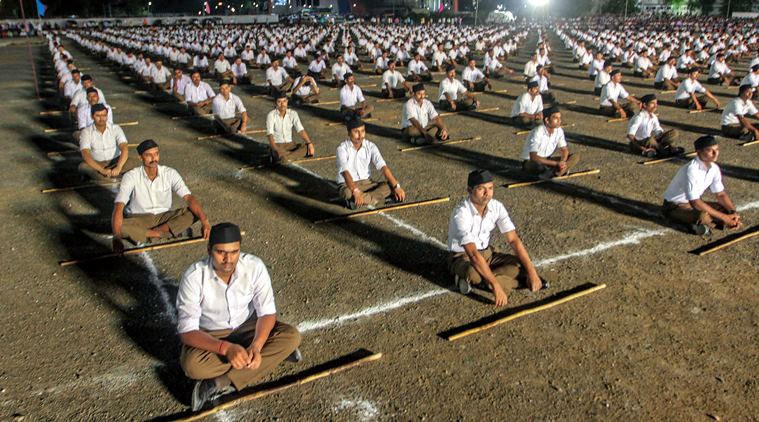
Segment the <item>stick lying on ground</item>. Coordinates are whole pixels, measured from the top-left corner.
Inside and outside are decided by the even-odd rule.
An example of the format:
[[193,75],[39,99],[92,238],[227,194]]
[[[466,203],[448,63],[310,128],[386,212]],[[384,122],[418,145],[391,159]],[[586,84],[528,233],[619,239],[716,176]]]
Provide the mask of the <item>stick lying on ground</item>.
[[696,151],[692,151],[681,155],[676,155],[668,157],[655,159],[644,161],[639,162],[639,164],[646,165],[651,165],[678,159],[683,159],[683,158],[695,156],[697,153]]
[[408,208],[412,208],[425,205],[430,205],[449,201],[450,197],[441,197],[439,198],[431,199],[408,203],[403,203],[392,205],[386,207],[370,210],[365,210],[339,216],[332,217],[315,221],[314,224],[319,224],[343,220],[378,214],[378,213],[394,211]]
[[211,113],[207,114],[198,115],[178,116],[172,116],[171,119],[174,120],[196,119],[203,118],[212,118],[214,114]]
[[[49,110],[47,111],[43,111],[39,112],[39,115],[44,116],[57,116],[61,115],[65,112],[61,110]],[[114,106],[111,107],[112,111],[118,109]]]
[[465,110],[449,112],[440,113],[439,116],[449,116],[454,115],[458,113],[475,112],[484,112],[495,111],[499,110],[499,107],[492,107],[490,108],[479,109],[471,110]]
[[703,256],[715,252],[742,241],[759,235],[759,225],[750,228],[740,233],[734,234],[703,246],[690,252],[699,256]]
[[[167,242],[146,246],[127,249],[124,250],[123,255],[132,255],[150,251],[170,248],[194,244],[207,241],[201,236],[191,238]],[[120,257],[122,254],[111,252],[84,258],[59,261],[58,264],[62,267],[91,262],[116,257]],[[246,235],[243,230],[240,235]]]
[[658,92],[661,94],[668,94],[675,93],[678,91],[674,90],[665,90]]
[[479,136],[471,137],[453,140],[442,141],[434,143],[410,147],[398,148],[399,151],[402,152],[414,151],[424,149],[438,147],[447,145],[454,144],[469,142],[483,139]]
[[[76,149],[71,149],[73,150],[48,152],[47,155],[49,157],[65,155],[72,154],[80,154],[81,152],[80,150]],[[130,148],[136,148],[138,144],[130,144],[132,143],[126,145]]]
[[568,174],[569,175],[555,177],[547,179],[541,179],[530,181],[513,183],[503,185],[503,187],[508,188],[514,188],[528,186],[548,182],[552,182],[559,181],[582,176],[596,174],[600,172],[600,169],[589,169],[591,170],[586,170]]
[[195,421],[215,414],[243,403],[257,399],[295,387],[310,383],[318,380],[356,367],[382,358],[382,353],[374,353],[364,357],[356,358],[348,362],[319,371],[309,375],[302,374],[290,382],[277,386],[262,390],[251,392],[207,410],[198,412],[186,417],[181,417],[171,420],[180,421]]
[[[337,157],[334,155],[328,155],[326,156],[321,156],[317,157],[305,158],[296,160],[292,160],[287,164],[299,164],[311,162],[316,161],[321,161],[330,159],[334,159]],[[263,168],[267,165],[245,165],[247,166],[242,166],[237,169],[241,170],[254,169]]]
[[621,118],[615,118],[607,119],[606,123],[620,122],[629,120],[627,118],[623,118],[619,117]]
[[701,113],[706,112],[716,111],[720,111],[721,112],[722,110],[718,108],[703,108],[700,110],[689,110],[688,113],[689,114]]
[[478,333],[521,317],[542,311],[592,293],[605,288],[606,284],[600,284],[591,287],[547,303],[520,311],[507,316],[479,326],[456,333],[447,337],[447,341],[454,341],[467,336]]
[[[68,132],[72,132],[76,130],[76,128],[73,128],[70,127],[66,128],[48,128],[44,129],[44,133],[53,133]],[[121,126],[134,126],[139,125],[139,121],[132,121],[128,122],[116,123],[116,125]]]
[[207,140],[219,138],[230,135],[243,135],[256,134],[265,133],[267,129],[256,129],[254,130],[249,130],[241,133],[229,134],[219,134],[203,136],[197,137],[196,140]]
[[74,186],[65,187],[57,188],[44,188],[39,191],[44,194],[51,193],[65,192],[99,187],[116,186],[120,183],[120,179],[116,179],[112,181],[107,180],[103,181],[96,181]]
[[739,144],[739,146],[740,146],[744,147],[753,145],[758,144],[759,144],[759,140],[753,140],[755,141],[750,141]]

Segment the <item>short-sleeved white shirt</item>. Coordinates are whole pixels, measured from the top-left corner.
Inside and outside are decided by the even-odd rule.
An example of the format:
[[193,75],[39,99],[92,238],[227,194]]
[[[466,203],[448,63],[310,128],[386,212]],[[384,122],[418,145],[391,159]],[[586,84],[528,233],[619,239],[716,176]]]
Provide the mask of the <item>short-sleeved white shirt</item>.
[[274,109],[267,114],[266,125],[267,135],[271,135],[274,137],[275,143],[288,143],[292,142],[292,132],[294,128],[297,134],[298,133],[304,130],[298,114],[295,110],[287,109],[284,117],[282,117],[277,109]]
[[720,168],[716,163],[712,163],[708,169],[700,159],[696,157],[687,164],[679,169],[664,194],[664,199],[669,202],[680,204],[686,203],[692,200],[699,199],[708,187],[712,193],[718,193],[724,190]]
[[462,80],[474,83],[485,78],[485,76],[481,70],[477,68],[473,69],[467,65],[462,72]]
[[273,86],[277,87],[281,86],[288,77],[288,73],[283,67],[279,67],[275,70],[273,67],[269,67],[266,71],[266,77],[267,81],[271,83]]
[[514,104],[511,111],[511,117],[516,117],[521,113],[536,114],[543,111],[543,104],[541,95],[537,95],[533,99],[529,92],[523,92]]
[[196,262],[186,270],[181,279],[177,294],[178,333],[185,333],[197,330],[209,331],[235,329],[255,314],[258,317],[277,314],[271,280],[265,265],[261,259],[253,255],[241,253],[237,265],[229,283],[223,282],[216,274],[210,257]]
[[497,227],[500,233],[506,233],[516,229],[506,209],[501,202],[492,199],[488,202],[484,216],[479,214],[469,198],[465,198],[455,207],[451,215],[449,222],[447,245],[450,252],[459,253],[464,252],[464,245],[474,243],[478,251],[488,248],[492,231]]
[[347,63],[343,63],[342,67],[340,64],[336,63],[332,66],[332,74],[335,75],[338,81],[342,81],[344,79],[344,75],[347,73],[351,72],[351,70]]
[[751,100],[745,101],[741,97],[736,97],[728,103],[722,113],[721,120],[721,125],[734,125],[741,124],[737,116],[753,116],[758,112],[757,109]]
[[223,95],[220,92],[214,99],[212,105],[213,115],[221,119],[229,119],[234,118],[237,112],[241,113],[246,112],[246,109],[239,97],[233,93],[229,93],[229,99],[225,99]]
[[629,135],[633,135],[636,140],[641,140],[648,139],[650,136],[659,134],[664,131],[661,127],[657,116],[646,111],[642,110],[631,119],[629,124],[627,134]]
[[600,97],[600,106],[612,106],[611,100],[616,101],[629,97],[629,95],[620,82],[619,84],[612,82],[608,82],[602,89]]
[[400,84],[406,81],[403,76],[399,71],[395,70],[396,71],[390,71],[389,69],[384,72],[382,76],[382,80],[380,84],[380,89],[387,89],[387,84],[392,88],[398,88]]
[[151,181],[145,171],[144,166],[139,166],[125,173],[122,178],[119,190],[114,202],[126,204],[126,214],[160,214],[171,209],[173,193],[182,198],[191,193],[177,171],[172,168],[159,165],[157,178]]
[[450,79],[447,77],[442,79],[439,85],[439,92],[438,101],[444,100],[446,99],[444,94],[448,93],[452,100],[456,101],[458,99],[458,95],[466,93],[467,91],[466,87],[457,79]]
[[409,119],[415,119],[422,127],[426,127],[430,121],[435,119],[438,115],[432,103],[428,99],[423,99],[421,106],[414,98],[410,98],[404,105],[402,112],[401,129],[413,126]]
[[655,78],[655,82],[663,82],[664,80],[668,80],[677,79],[678,75],[676,67],[672,66],[668,64],[663,64],[659,69],[656,74]]
[[119,145],[127,143],[127,139],[123,131],[118,125],[114,125],[107,123],[104,133],[100,133],[94,124],[89,126],[82,130],[80,137],[79,146],[80,151],[88,149],[93,159],[100,162],[113,160],[121,155]]
[[689,78],[685,78],[679,85],[675,95],[675,99],[678,100],[685,99],[689,98],[691,94],[696,93],[703,93],[707,90],[696,80]]
[[361,102],[365,101],[361,88],[354,84],[352,88],[347,84],[341,88],[340,93],[340,105],[347,107],[354,107]]
[[567,145],[563,129],[561,128],[554,129],[552,134],[549,134],[545,125],[540,125],[532,130],[527,138],[520,159],[529,161],[531,152],[535,152],[539,156],[543,158],[550,157],[557,148],[565,148]]
[[[77,126],[79,130],[81,130],[93,124],[94,122],[91,112],[91,106],[88,102],[83,105],[77,106]],[[105,105],[107,112],[107,122],[113,125],[113,113],[111,108],[109,105]]]
[[208,83],[200,81],[199,85],[195,86],[192,82],[186,85],[184,92],[185,101],[189,103],[198,103],[215,97],[215,93]]
[[379,150],[375,144],[365,139],[358,150],[355,149],[350,139],[346,139],[336,149],[337,183],[344,184],[345,180],[342,173],[348,171],[354,181],[364,180],[369,178],[371,174],[370,164],[377,170],[381,170],[386,164]]

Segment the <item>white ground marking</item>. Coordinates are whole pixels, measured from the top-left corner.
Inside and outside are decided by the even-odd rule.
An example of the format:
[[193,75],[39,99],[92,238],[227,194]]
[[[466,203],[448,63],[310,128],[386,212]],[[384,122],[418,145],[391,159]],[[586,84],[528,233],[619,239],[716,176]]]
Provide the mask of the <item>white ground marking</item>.
[[337,412],[343,412],[349,410],[355,412],[360,421],[368,421],[376,419],[379,415],[379,412],[375,405],[370,401],[361,399],[357,400],[352,400],[343,398],[334,406],[333,410]]
[[174,326],[177,322],[176,313],[175,309],[163,287],[164,282],[160,277],[157,269],[151,257],[147,252],[144,252],[139,255],[143,261],[150,274],[149,280],[155,287],[158,292],[158,296],[162,304],[162,309],[159,314]]

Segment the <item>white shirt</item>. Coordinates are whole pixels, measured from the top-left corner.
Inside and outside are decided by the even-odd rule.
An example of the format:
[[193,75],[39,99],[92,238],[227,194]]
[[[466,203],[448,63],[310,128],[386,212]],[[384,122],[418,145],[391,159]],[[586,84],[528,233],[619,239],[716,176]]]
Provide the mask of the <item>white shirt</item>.
[[476,68],[472,69],[472,68],[468,66],[463,69],[462,75],[462,79],[474,83],[478,81],[485,78],[485,76],[480,69]]
[[435,119],[438,115],[432,103],[428,99],[423,99],[421,107],[415,98],[410,98],[404,105],[402,112],[401,129],[413,126],[409,119],[415,119],[423,128],[427,126],[430,121]]
[[222,119],[229,119],[234,118],[237,112],[242,113],[247,111],[241,100],[236,94],[232,93],[229,94],[229,99],[225,99],[223,95],[220,92],[214,99],[212,105],[212,111],[215,117]]
[[611,101],[617,101],[621,98],[622,99],[629,97],[629,95],[620,82],[619,84],[612,82],[608,82],[603,88],[600,97],[600,106],[612,106]]
[[557,148],[563,148],[567,146],[563,129],[561,128],[554,129],[552,134],[549,134],[545,125],[540,125],[531,131],[526,141],[520,158],[523,160],[530,160],[530,152],[535,152],[538,156],[543,158],[550,157]]
[[141,214],[159,214],[170,210],[172,203],[172,192],[181,198],[191,194],[178,172],[172,168],[159,165],[156,178],[151,181],[142,165],[125,173],[122,179],[119,190],[114,202],[126,204],[126,215]]
[[751,100],[745,101],[741,97],[736,97],[727,104],[722,113],[721,118],[721,125],[725,126],[728,125],[736,125],[741,124],[737,116],[742,116],[746,117],[755,115],[758,112],[757,109]]
[[165,67],[161,66],[160,70],[157,66],[153,66],[155,67],[151,68],[150,76],[153,82],[159,84],[165,83],[172,76],[170,71]]
[[442,79],[439,85],[439,94],[438,101],[446,100],[445,93],[448,93],[452,101],[456,101],[458,98],[458,94],[463,94],[467,92],[467,90],[463,84],[457,79],[450,79],[447,77]]
[[275,143],[288,143],[292,142],[292,129],[295,128],[295,132],[298,133],[304,130],[297,112],[288,108],[283,118],[277,109],[274,109],[267,114],[266,123],[267,135],[271,135],[274,137]]
[[184,92],[185,101],[188,103],[198,103],[214,97],[216,95],[208,83],[201,81],[197,87],[194,83],[190,83],[186,85]]
[[398,88],[398,85],[404,83],[405,79],[401,73],[396,70],[391,72],[388,68],[383,74],[382,77],[382,81],[379,87],[383,90],[387,89],[387,84],[389,84],[390,88]]
[[673,66],[667,64],[663,64],[659,69],[655,77],[655,82],[662,82],[665,80],[669,80],[676,79],[678,76],[677,69]]
[[176,78],[172,77],[170,82],[170,86],[171,92],[174,92],[174,87],[176,83],[177,92],[179,95],[183,95],[187,86],[193,83],[192,82],[189,76],[183,74],[179,81],[177,83]]
[[[77,117],[78,129],[81,130],[93,124],[94,122],[91,112],[91,106],[88,101],[86,104],[77,107]],[[111,107],[107,105],[105,105],[107,112],[107,118],[108,123],[113,124],[113,113]]]
[[245,253],[241,253],[234,272],[227,285],[216,275],[211,258],[206,258],[195,263],[186,270],[181,279],[177,294],[178,333],[185,333],[197,330],[211,331],[237,328],[254,314],[258,317],[277,314],[271,280],[265,265],[259,257]]
[[[86,89],[82,88],[75,92],[73,96],[70,104],[76,106],[74,107],[79,107],[88,104]],[[99,98],[98,103],[107,104],[103,93],[99,88],[94,88],[98,91]]]
[[478,251],[488,248],[492,231],[497,227],[502,234],[515,230],[515,227],[502,203],[495,199],[491,199],[486,206],[484,216],[480,215],[468,197],[455,206],[449,221],[447,245],[450,252],[459,253],[464,252],[464,245],[474,243]]
[[341,88],[340,93],[340,105],[347,107],[354,107],[361,102],[365,101],[361,88],[354,84],[352,90],[348,84],[346,84]]
[[642,110],[631,119],[629,124],[627,134],[629,135],[633,135],[636,140],[643,140],[648,138],[653,135],[657,135],[664,131],[661,127],[657,116],[646,111],[647,110]]
[[610,82],[611,79],[610,74],[602,70],[597,73],[595,79],[594,84],[594,88],[601,88],[605,85]]
[[711,66],[708,78],[712,78],[716,79],[722,76],[730,74],[732,71],[725,62],[715,61]]
[[664,194],[664,199],[669,202],[680,204],[686,203],[692,200],[699,199],[707,188],[710,188],[711,192],[716,194],[724,190],[721,173],[718,165],[714,163],[707,169],[704,163],[697,156],[687,164],[679,169]]
[[423,61],[416,61],[416,59],[412,59],[409,63],[407,69],[408,73],[406,74],[410,75],[415,74],[419,75],[427,71],[428,69],[426,65],[425,65]]
[[370,163],[376,170],[380,170],[386,166],[386,164],[376,145],[368,140],[364,139],[359,150],[355,149],[350,139],[345,139],[337,148],[336,154],[337,180],[337,184],[344,184],[345,180],[342,173],[348,171],[351,177],[354,182],[362,180],[369,179],[371,174],[370,169]]
[[352,70],[350,68],[346,63],[342,63],[342,67],[339,63],[335,63],[332,67],[332,74],[336,77],[338,81],[342,81],[344,79],[344,75]]
[[269,83],[274,86],[277,87],[281,86],[288,77],[288,73],[283,67],[279,67],[275,70],[273,67],[269,67],[266,71],[266,78]]
[[226,60],[216,60],[214,63],[214,68],[215,72],[219,73],[223,73],[231,69],[230,63]]
[[755,89],[759,87],[759,74],[753,73],[755,72],[750,72],[741,80],[740,85],[750,85]]
[[696,92],[699,93],[703,93],[707,90],[696,80],[689,78],[685,78],[679,85],[675,95],[676,100],[686,99],[690,97],[690,95]]
[[232,65],[232,70],[235,77],[239,78],[244,77],[247,73],[247,67],[245,63],[240,63],[238,64],[236,63]]
[[537,63],[532,61],[533,60],[530,60],[525,63],[524,70],[523,74],[527,77],[531,78],[532,77],[536,74],[537,67]]
[[121,153],[119,145],[127,143],[127,140],[122,129],[118,125],[114,125],[107,123],[104,132],[100,133],[97,129],[94,124],[85,128],[81,133],[80,137],[79,146],[80,152],[88,148],[93,159],[100,162],[112,160],[119,157]]
[[514,104],[511,111],[511,117],[515,117],[522,113],[532,114],[536,114],[543,111],[543,104],[541,95],[537,95],[533,99],[529,92],[523,92]]

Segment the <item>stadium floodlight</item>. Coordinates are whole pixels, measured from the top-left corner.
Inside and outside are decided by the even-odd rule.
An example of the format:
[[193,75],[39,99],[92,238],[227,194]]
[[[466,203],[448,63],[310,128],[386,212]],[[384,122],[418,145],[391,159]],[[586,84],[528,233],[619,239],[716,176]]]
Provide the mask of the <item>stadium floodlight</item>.
[[534,7],[543,7],[548,5],[549,1],[550,0],[529,0],[529,3]]

